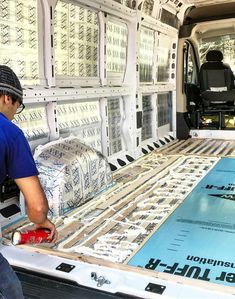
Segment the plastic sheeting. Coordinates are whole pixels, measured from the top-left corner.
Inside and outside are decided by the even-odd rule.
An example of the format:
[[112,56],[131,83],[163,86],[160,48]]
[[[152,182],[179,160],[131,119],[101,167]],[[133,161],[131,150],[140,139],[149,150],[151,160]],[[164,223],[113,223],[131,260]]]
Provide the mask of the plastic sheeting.
[[74,137],[70,137],[68,138],[54,141],[42,146],[40,146],[36,149],[34,157],[40,174],[39,177],[42,185],[47,197],[51,214],[54,216],[60,216],[74,208],[83,204],[92,198],[98,193],[107,188],[112,181],[112,174],[107,160],[101,153],[86,145],[80,142],[78,138]]

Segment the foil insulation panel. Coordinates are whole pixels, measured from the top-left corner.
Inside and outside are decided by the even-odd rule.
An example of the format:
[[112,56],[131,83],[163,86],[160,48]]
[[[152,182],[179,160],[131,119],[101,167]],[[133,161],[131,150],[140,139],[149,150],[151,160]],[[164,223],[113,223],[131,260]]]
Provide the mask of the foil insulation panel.
[[42,186],[45,191],[49,204],[50,212],[52,216],[60,216],[74,208],[80,206],[108,187],[112,182],[112,174],[107,160],[101,153],[86,145],[80,142],[78,138],[74,137],[69,137],[67,138],[51,142],[43,146],[39,146],[35,152],[35,160],[40,174],[39,176]]

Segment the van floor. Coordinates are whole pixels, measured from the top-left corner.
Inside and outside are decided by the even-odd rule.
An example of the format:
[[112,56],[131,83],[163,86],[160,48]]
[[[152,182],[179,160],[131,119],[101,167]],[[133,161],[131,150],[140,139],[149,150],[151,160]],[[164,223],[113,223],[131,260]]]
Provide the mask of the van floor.
[[161,272],[174,274],[204,280],[229,286],[233,286],[233,282],[227,279],[227,273],[232,273],[234,266],[234,251],[232,246],[227,245],[235,243],[235,223],[234,219],[235,209],[235,158],[223,157],[216,164],[202,179],[187,196],[177,209],[166,220],[156,232],[154,232],[141,248],[131,259],[128,264],[136,267],[140,267],[150,269]]
[[193,155],[200,155],[215,156],[219,157],[224,156],[235,156],[235,141],[233,140],[211,139],[200,139],[188,138],[190,139],[178,141],[175,143],[170,144],[159,149],[158,150],[159,153],[166,154],[172,154]]
[[[115,184],[104,192],[84,205],[75,209],[68,214],[54,219],[59,233],[59,240],[54,244],[20,245],[23,249],[57,256],[93,263],[109,267],[120,265],[128,267],[128,263],[158,229],[179,206],[187,196],[210,171],[222,157],[235,157],[235,141],[231,140],[197,139],[190,139],[179,141],[175,140],[153,151],[115,172],[113,176]],[[30,229],[30,225],[26,218],[3,231],[5,244],[9,244],[12,231],[16,229]]]

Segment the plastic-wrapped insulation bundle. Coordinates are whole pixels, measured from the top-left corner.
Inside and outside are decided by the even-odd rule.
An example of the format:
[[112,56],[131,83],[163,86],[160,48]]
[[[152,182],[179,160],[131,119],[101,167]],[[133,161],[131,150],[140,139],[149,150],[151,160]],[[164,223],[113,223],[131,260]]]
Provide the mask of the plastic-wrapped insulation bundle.
[[83,204],[108,187],[112,182],[112,176],[110,167],[108,161],[101,153],[90,147],[80,142],[78,138],[74,137],[70,137],[51,142],[36,149],[34,157],[38,168],[40,181],[48,199],[50,211],[53,216],[60,216],[74,208]]

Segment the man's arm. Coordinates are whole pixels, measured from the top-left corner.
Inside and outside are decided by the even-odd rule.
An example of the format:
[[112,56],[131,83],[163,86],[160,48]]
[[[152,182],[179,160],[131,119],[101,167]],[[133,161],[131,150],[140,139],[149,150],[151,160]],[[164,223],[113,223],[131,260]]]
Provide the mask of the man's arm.
[[15,181],[18,186],[23,194],[25,198],[27,206],[27,213],[30,221],[34,223],[36,228],[42,227],[50,229],[51,232],[50,237],[54,242],[57,238],[57,233],[54,224],[47,218],[48,208],[48,203],[44,192],[42,188],[39,180],[37,176],[27,177],[23,178],[15,179]]

